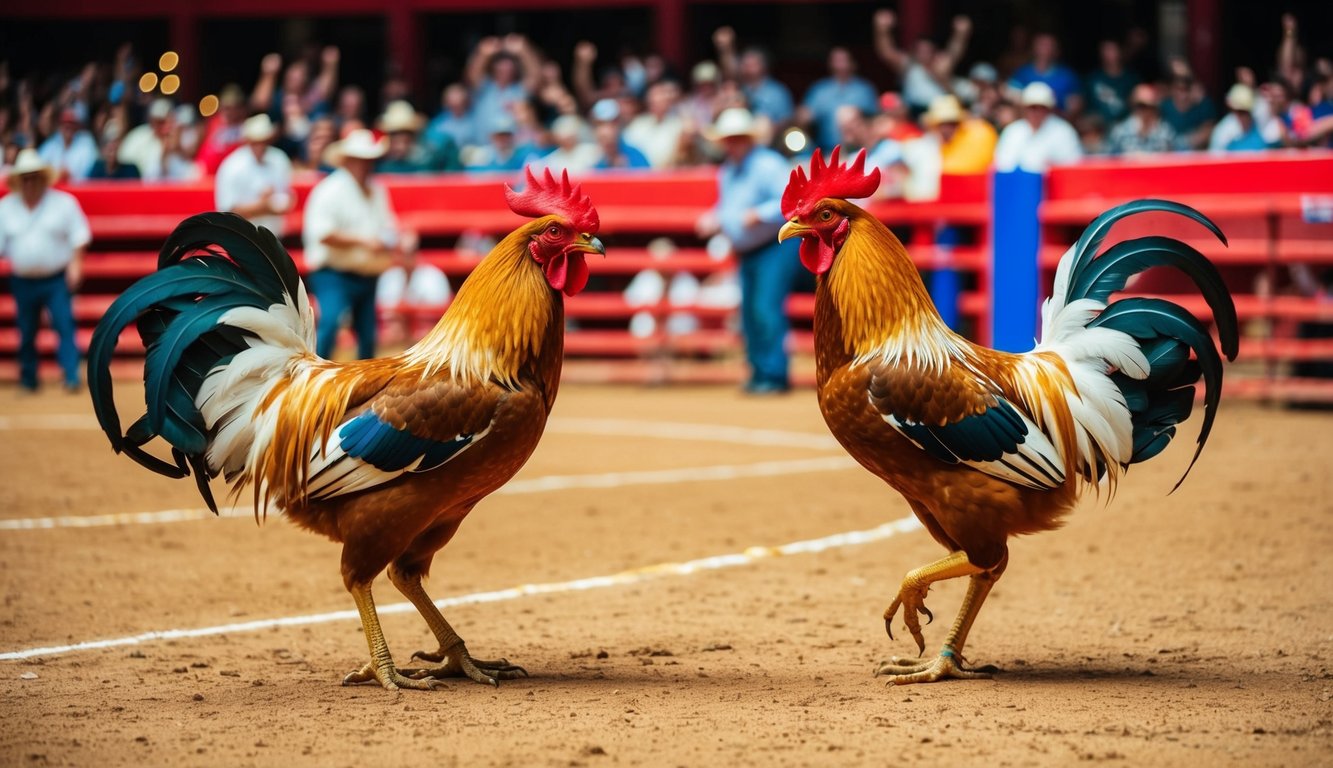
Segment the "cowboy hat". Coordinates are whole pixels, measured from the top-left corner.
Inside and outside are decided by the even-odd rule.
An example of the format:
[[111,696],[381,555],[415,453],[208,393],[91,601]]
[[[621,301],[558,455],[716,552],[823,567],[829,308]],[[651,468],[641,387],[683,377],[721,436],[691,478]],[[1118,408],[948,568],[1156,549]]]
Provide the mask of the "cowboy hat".
[[963,108],[957,97],[950,94],[945,94],[935,97],[931,102],[929,108],[922,118],[923,122],[928,126],[935,126],[945,123],[961,123],[965,115]]
[[388,142],[384,137],[377,137],[371,130],[362,128],[354,130],[341,140],[330,145],[326,151],[326,158],[329,165],[337,166],[342,164],[343,160],[350,158],[369,160],[376,160],[382,157],[387,152]]
[[399,100],[389,103],[379,121],[379,129],[385,133],[406,132],[414,133],[420,130],[422,126],[422,118],[407,101]]
[[247,142],[267,142],[274,137],[276,130],[270,117],[262,113],[251,117],[244,121],[241,132],[242,138]]
[[1037,106],[1054,109],[1056,104],[1056,98],[1054,90],[1046,83],[1041,81],[1034,81],[1023,87],[1021,95],[1021,102],[1024,107]]
[[753,115],[749,110],[738,107],[732,107],[722,111],[708,131],[708,137],[715,141],[733,137],[741,137],[756,138],[759,133],[759,127]]
[[1252,112],[1255,104],[1255,94],[1253,88],[1243,83],[1235,83],[1228,91],[1225,98],[1226,106],[1233,111]]
[[45,174],[48,183],[54,182],[59,173],[44,161],[35,149],[28,148],[20,150],[12,167],[7,170],[7,184],[12,189],[17,188],[19,178],[31,174]]

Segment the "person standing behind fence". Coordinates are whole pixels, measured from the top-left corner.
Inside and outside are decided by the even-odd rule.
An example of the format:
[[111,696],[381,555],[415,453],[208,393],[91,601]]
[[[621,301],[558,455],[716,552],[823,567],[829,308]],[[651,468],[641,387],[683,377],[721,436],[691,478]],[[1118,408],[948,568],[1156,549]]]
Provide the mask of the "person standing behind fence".
[[6,177],[11,193],[0,200],[0,256],[10,261],[10,285],[15,300],[20,341],[19,349],[20,385],[24,392],[36,392],[38,385],[38,358],[36,338],[43,307],[49,313],[52,325],[58,336],[57,358],[63,372],[66,390],[76,392],[79,388],[79,353],[76,341],[71,295],[81,282],[83,253],[91,238],[87,219],[75,198],[70,194],[49,188],[58,173],[32,149],[23,149]]
[[306,267],[310,270],[307,281],[319,305],[316,351],[324,359],[332,356],[344,314],[350,313],[359,358],[366,359],[375,355],[377,329],[375,294],[378,276],[395,263],[409,263],[416,249],[416,235],[401,231],[384,187],[372,178],[373,166],[387,151],[387,141],[366,129],[357,129],[330,148],[334,165],[339,167],[314,187],[304,208],[304,242]]
[[1068,122],[1054,113],[1056,101],[1055,93],[1046,83],[1038,81],[1029,84],[1022,91],[1023,118],[1010,123],[1001,131],[995,150],[995,166],[997,171],[1005,172],[1019,170],[1041,174],[1051,165],[1075,162],[1082,157],[1082,148],[1077,132]]
[[741,319],[748,363],[751,371],[745,392],[757,395],[779,394],[790,390],[789,361],[785,343],[789,325],[785,304],[794,284],[799,262],[794,239],[780,244],[775,237],[785,220],[781,211],[781,198],[790,174],[790,167],[779,153],[756,144],[759,127],[750,112],[740,107],[723,110],[712,128],[710,137],[721,144],[725,159],[718,172],[719,196],[717,204],[697,221],[696,232],[705,239],[723,233],[738,259],[741,283]]
[[838,142],[840,137],[836,117],[838,107],[846,105],[855,106],[864,113],[873,114],[877,107],[877,92],[869,82],[856,75],[856,62],[848,48],[836,45],[828,54],[829,76],[816,82],[809,88],[797,113],[796,123],[812,126],[816,145],[828,153]]
[[294,198],[291,188],[291,163],[285,153],[270,145],[276,134],[276,129],[268,115],[262,113],[246,120],[242,127],[243,144],[232,152],[219,166],[215,186],[215,200],[218,210],[235,212],[258,226],[264,227],[280,238],[285,234],[285,214],[293,208]]

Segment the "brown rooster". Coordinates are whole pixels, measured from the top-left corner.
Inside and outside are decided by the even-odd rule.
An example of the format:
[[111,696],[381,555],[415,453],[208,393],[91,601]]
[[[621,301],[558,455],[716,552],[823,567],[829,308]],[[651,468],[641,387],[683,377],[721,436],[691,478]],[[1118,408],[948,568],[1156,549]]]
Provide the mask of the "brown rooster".
[[826,165],[817,151],[808,176],[796,168],[782,201],[787,222],[778,238],[801,237],[801,262],[817,276],[815,324],[818,401],[831,432],[858,462],[901,493],[930,535],[950,552],[943,559],[909,572],[884,616],[888,633],[899,607],[920,652],[925,650],[918,613],[931,617],[923,602],[931,584],[948,578],[969,577],[967,594],[938,657],[927,661],[890,659],[876,669],[900,684],[989,676],[987,670],[965,668],[961,652],[983,602],[1008,563],[1007,538],[1056,528],[1086,487],[1102,485],[1111,493],[1126,467],[1159,454],[1191,411],[1196,381],[1205,380],[1205,411],[1194,459],[1208,438],[1220,395],[1222,363],[1212,338],[1194,317],[1180,307],[1159,299],[1129,298],[1107,303],[1132,275],[1154,266],[1170,266],[1191,276],[1213,309],[1223,352],[1233,360],[1239,343],[1234,305],[1214,266],[1193,248],[1166,237],[1147,237],[1121,242],[1096,255],[1113,222],[1144,210],[1176,213],[1197,220],[1225,242],[1221,232],[1197,211],[1166,201],[1139,200],[1108,211],[1094,221],[1059,263],[1053,295],[1044,305],[1041,343],[1028,354],[1011,354],[980,347],[953,333],[942,321],[903,245],[882,223],[848,200],[868,197],[879,185],[879,172],[864,173],[864,150],[850,166],[839,164],[837,148]]
[[[315,357],[313,312],[292,260],[272,235],[231,214],[206,214],[184,221],[163,245],[158,271],[135,284],[114,303],[96,330],[89,352],[89,386],[99,420],[115,448],[154,470],[177,478],[193,473],[206,502],[217,512],[206,480],[221,473],[236,491],[252,485],[256,515],[275,507],[299,525],[342,543],[341,574],[358,607],[371,660],[344,678],[344,684],[377,681],[386,688],[434,689],[444,677],[462,676],[490,684],[527,673],[504,660],[476,660],[421,586],[435,553],[448,543],[474,505],[511,479],[537,447],[558,390],[563,354],[563,297],[580,292],[589,277],[584,254],[603,253],[596,210],[567,177],[537,179],[528,171],[525,191],[505,190],[514,212],[537,219],[513,231],[475,268],[438,324],[422,341],[396,357],[345,363]],[[439,643],[437,652],[416,654],[439,665],[413,670],[396,670],[381,629],[371,593],[372,580],[387,567],[390,580],[420,611]],[[122,328],[135,321],[148,351],[145,364],[147,413],[123,433],[111,396],[110,359]],[[175,463],[164,462],[141,447],[159,435],[171,445]]]

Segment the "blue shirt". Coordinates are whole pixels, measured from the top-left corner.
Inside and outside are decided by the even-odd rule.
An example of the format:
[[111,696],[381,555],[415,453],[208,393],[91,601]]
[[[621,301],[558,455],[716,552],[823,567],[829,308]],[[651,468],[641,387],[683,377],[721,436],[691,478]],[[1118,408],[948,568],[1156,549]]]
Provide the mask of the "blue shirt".
[[815,121],[815,143],[826,152],[839,143],[841,138],[836,119],[837,108],[846,105],[857,106],[864,114],[872,115],[878,112],[877,94],[873,86],[866,80],[854,76],[843,83],[831,77],[815,82],[807,92],[802,104],[811,111]]
[[1062,109],[1066,108],[1068,97],[1080,91],[1080,84],[1078,78],[1072,70],[1060,64],[1055,64],[1045,71],[1038,71],[1033,63],[1028,63],[1019,68],[1012,76],[1012,80],[1020,90],[1027,85],[1033,82],[1044,82],[1055,92],[1058,106]]
[[[719,199],[715,208],[723,233],[731,242],[735,253],[744,254],[776,242],[777,233],[785,221],[781,208],[781,198],[789,180],[791,167],[777,151],[757,146],[738,163],[727,161],[719,169]],[[756,210],[760,221],[749,228],[743,225],[745,214],[751,210]]]
[[537,156],[536,148],[529,144],[517,144],[508,156],[501,156],[493,145],[488,145],[482,148],[477,152],[472,164],[467,165],[466,170],[473,171],[514,171],[523,169],[525,165]]
[[617,168],[638,169],[645,169],[651,166],[646,156],[638,149],[626,142],[621,138],[619,142],[618,156],[616,164],[612,164],[604,153],[595,165],[593,169],[604,170]]
[[477,127],[472,115],[457,116],[446,109],[434,117],[424,129],[424,134],[428,142],[435,145],[443,145],[446,138],[458,147],[477,146],[487,143],[487,139]]
[[504,116],[513,116],[511,105],[515,102],[526,100],[529,94],[521,83],[516,81],[504,87],[499,86],[495,81],[487,78],[481,84],[474,93],[471,114],[474,124],[488,135],[498,119]]
[[769,77],[766,77],[755,86],[741,86],[753,114],[767,116],[775,125],[784,123],[791,119],[794,109],[791,93],[786,86]]
[[1257,121],[1252,121],[1249,130],[1228,142],[1223,149],[1227,151],[1256,151],[1268,149],[1277,146],[1268,142],[1260,132]]

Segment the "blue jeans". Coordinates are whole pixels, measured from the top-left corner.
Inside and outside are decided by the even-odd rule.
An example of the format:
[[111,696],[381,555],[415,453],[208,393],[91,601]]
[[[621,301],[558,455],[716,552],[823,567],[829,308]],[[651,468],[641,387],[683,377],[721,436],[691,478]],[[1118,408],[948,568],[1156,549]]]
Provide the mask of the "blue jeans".
[[789,361],[786,345],[786,339],[790,325],[786,310],[786,304],[800,266],[798,254],[798,239],[794,238],[781,244],[776,242],[739,257],[739,270],[741,293],[741,321],[752,384],[789,385]]
[[35,389],[38,384],[38,358],[36,339],[43,307],[49,312],[52,326],[58,336],[57,359],[63,371],[66,384],[78,386],[79,380],[79,352],[76,341],[76,332],[72,309],[72,298],[67,284],[65,270],[55,275],[41,278],[11,277],[11,285],[17,307],[17,324],[20,335],[18,355],[20,366],[20,383],[24,388]]
[[330,358],[336,346],[337,335],[346,314],[350,312],[353,331],[357,339],[357,355],[361,360],[375,357],[377,329],[375,291],[378,278],[333,270],[328,268],[321,268],[307,275],[307,283],[318,302],[316,354],[324,358]]

